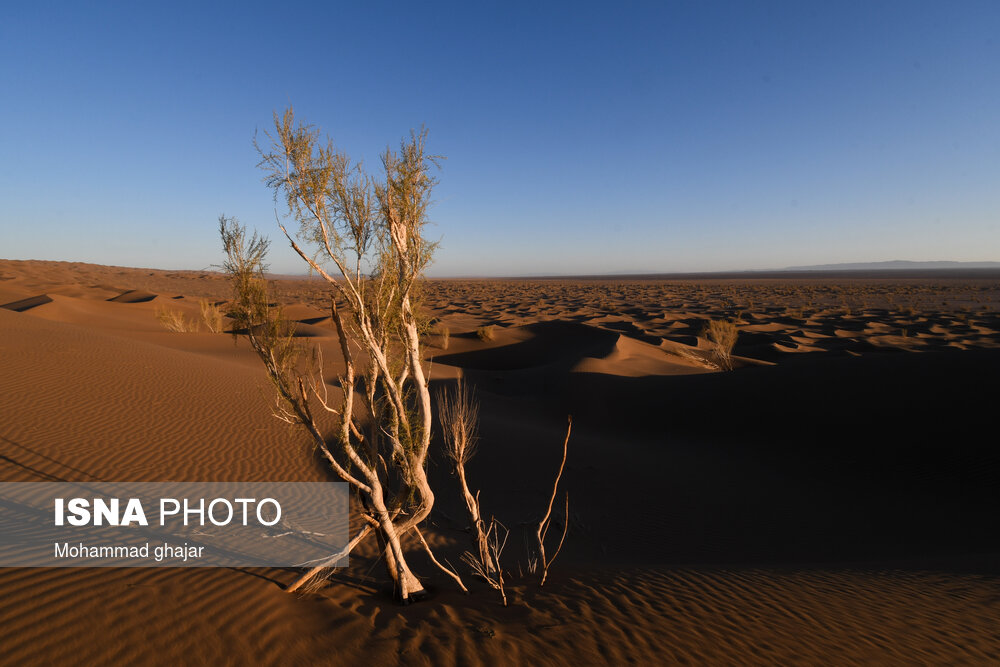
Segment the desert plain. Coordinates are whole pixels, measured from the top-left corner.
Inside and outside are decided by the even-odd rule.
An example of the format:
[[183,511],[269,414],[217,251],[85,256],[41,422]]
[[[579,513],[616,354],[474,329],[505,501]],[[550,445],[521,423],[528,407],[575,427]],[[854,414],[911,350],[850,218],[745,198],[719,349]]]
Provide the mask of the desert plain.
[[[996,380],[1000,366],[1000,275],[995,271],[816,272],[584,278],[429,280],[420,294],[428,325],[424,354],[435,388],[464,377],[481,401],[481,441],[467,470],[485,508],[513,527],[505,558],[510,605],[463,570],[471,594],[465,596],[415,547],[411,563],[431,591],[429,598],[405,607],[394,604],[369,542],[316,593],[294,596],[283,591],[299,574],[292,569],[0,569],[0,662],[7,664],[997,664],[1000,660],[1000,480]],[[224,275],[208,271],[167,271],[60,262],[1,260],[0,270],[0,481],[320,481],[333,479],[302,434],[271,416],[271,387],[247,342],[206,328],[200,319],[200,301],[225,309],[232,292]],[[546,508],[569,414],[574,422],[563,483],[571,498],[566,544],[543,589],[527,570],[524,532]],[[274,277],[274,292],[300,336],[323,349],[327,376],[335,379],[340,361],[324,283],[306,278]],[[439,555],[457,564],[469,541],[456,488],[440,454],[430,455],[438,499],[424,533]],[[733,321],[739,329],[731,371],[705,364],[713,345],[702,332],[712,318]],[[167,330],[164,312],[178,314],[188,331]]]

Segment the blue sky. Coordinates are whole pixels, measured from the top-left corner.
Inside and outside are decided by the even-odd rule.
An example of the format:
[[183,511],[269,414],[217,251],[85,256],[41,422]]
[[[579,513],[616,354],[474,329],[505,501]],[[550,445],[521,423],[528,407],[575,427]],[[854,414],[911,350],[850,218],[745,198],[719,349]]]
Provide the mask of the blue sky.
[[414,3],[5,3],[0,15],[0,258],[69,260],[161,268],[202,268],[222,260],[215,225],[220,212],[235,216],[275,238],[272,265],[279,272],[301,272],[302,266],[278,238],[271,196],[261,181],[251,137],[291,102],[300,118],[324,129],[346,152],[375,166],[380,151],[423,123],[430,129],[429,148],[446,156],[431,215],[442,244],[431,275],[502,275],[754,269],[806,264],[900,259],[1000,260],[1000,4],[992,2],[691,2],[643,3],[452,3],[421,7]]

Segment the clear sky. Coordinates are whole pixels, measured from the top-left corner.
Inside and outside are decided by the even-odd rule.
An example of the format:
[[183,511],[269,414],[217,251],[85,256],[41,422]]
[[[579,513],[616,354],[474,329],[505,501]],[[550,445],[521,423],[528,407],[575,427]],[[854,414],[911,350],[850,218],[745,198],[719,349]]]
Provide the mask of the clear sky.
[[300,118],[324,129],[345,151],[375,167],[379,152],[423,123],[430,129],[429,148],[446,156],[431,216],[442,245],[431,275],[500,275],[754,269],[806,264],[890,260],[1000,260],[1000,2],[701,1],[642,3],[353,3],[5,2],[0,15],[0,258],[68,260],[163,268],[201,268],[222,261],[215,219],[224,212],[274,237],[273,270],[300,273],[303,267],[278,238],[271,195],[261,182],[251,137],[290,102]]

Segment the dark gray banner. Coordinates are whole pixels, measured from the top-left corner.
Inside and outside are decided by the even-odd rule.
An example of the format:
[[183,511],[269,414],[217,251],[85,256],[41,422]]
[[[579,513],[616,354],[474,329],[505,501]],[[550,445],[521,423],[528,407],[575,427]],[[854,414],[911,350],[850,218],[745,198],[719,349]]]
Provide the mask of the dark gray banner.
[[0,567],[198,567],[347,565],[347,555],[341,553],[348,541],[349,492],[346,483],[209,482],[203,483],[160,482],[154,483],[0,483]]

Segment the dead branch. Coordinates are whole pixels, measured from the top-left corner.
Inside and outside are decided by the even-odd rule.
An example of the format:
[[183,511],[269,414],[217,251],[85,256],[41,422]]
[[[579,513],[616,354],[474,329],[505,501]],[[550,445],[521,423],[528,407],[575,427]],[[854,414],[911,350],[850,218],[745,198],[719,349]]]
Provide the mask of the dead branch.
[[[468,564],[473,571],[493,588],[499,592],[504,606],[507,607],[507,598],[505,593],[503,572],[499,562],[509,536],[509,530],[501,523],[492,517],[486,535],[488,547],[488,559],[492,565],[492,570],[488,569],[485,564],[481,563],[478,557],[467,551],[462,554],[462,560]],[[498,534],[502,528],[503,538]]]
[[365,526],[342,550],[324,560],[324,564],[316,565],[287,587],[286,592],[293,593],[300,590],[305,593],[315,592],[329,576],[338,562],[346,556],[373,531],[372,526]]
[[568,527],[569,520],[568,509],[568,492],[566,496],[566,514],[563,534],[556,552],[551,559],[546,559],[545,548],[545,537],[551,522],[551,513],[567,458],[568,450],[568,444],[572,427],[572,417],[569,417],[562,458],[560,466],[555,480],[551,497],[545,514],[538,525],[536,534],[538,543],[539,555],[539,563],[542,569],[542,577],[540,586],[544,586],[547,576],[549,567],[561,549]]
[[456,581],[463,592],[468,593],[468,590],[463,583],[461,578],[457,573],[441,564],[436,558],[433,553],[418,527],[414,527],[415,532],[428,555],[434,564]]

